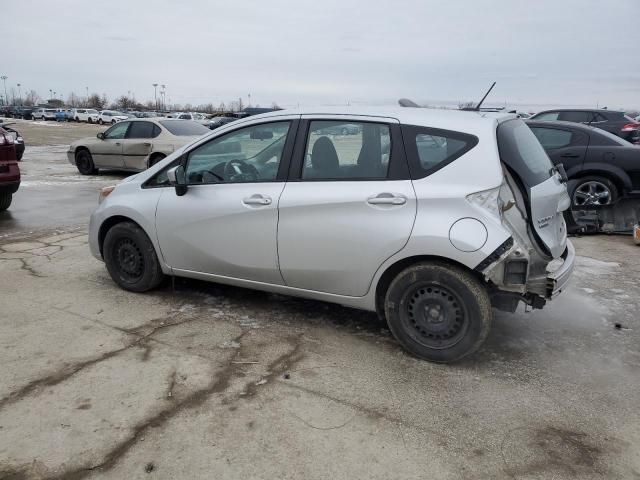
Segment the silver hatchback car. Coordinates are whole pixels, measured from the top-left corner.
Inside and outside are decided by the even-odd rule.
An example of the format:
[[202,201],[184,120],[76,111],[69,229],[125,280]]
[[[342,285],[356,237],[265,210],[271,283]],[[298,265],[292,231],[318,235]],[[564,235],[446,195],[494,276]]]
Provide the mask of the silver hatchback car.
[[301,112],[280,111],[243,119],[220,128],[177,151],[147,170],[101,191],[101,203],[90,219],[90,246],[94,255],[105,262],[112,279],[124,289],[141,293],[159,285],[165,275],[188,277],[326,301],[377,312],[387,323],[395,338],[413,355],[436,362],[453,362],[477,350],[489,333],[493,307],[513,312],[520,301],[537,309],[561,292],[571,275],[575,252],[567,237],[562,213],[569,205],[563,169],[554,167],[530,129],[516,115],[391,107],[386,109],[325,108]]

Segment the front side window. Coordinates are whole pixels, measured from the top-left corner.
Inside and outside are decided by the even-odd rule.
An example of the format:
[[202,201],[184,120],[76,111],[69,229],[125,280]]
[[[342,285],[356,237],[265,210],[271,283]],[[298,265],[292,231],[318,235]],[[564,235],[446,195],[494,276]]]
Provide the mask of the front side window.
[[159,129],[153,123],[144,121],[138,121],[134,122],[131,122],[131,127],[127,134],[127,138],[132,139],[148,139],[153,138],[158,135],[155,133],[155,129]]
[[390,160],[391,142],[390,131],[387,125],[375,123],[334,121],[312,121],[308,132],[305,159],[302,172],[302,179],[379,179],[386,178]]
[[571,144],[572,139],[572,135],[571,131],[552,128],[532,127],[531,129],[538,140],[544,148],[548,150],[562,148]]
[[120,122],[115,125],[106,131],[104,135],[105,139],[124,139],[128,128],[131,122]]
[[254,125],[234,131],[210,141],[196,148],[189,153],[186,173],[189,184],[229,183],[275,181],[291,123],[287,121]]
[[558,120],[560,113],[558,112],[545,112],[547,113],[542,113],[537,115],[533,117],[535,120],[548,121],[553,121]]

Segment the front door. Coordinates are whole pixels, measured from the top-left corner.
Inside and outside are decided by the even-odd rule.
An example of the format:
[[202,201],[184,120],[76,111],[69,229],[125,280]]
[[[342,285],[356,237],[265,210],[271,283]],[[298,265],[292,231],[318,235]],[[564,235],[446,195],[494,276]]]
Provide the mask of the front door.
[[283,284],[278,267],[277,236],[278,202],[284,186],[297,120],[283,116],[283,121],[274,121],[238,128],[199,145],[186,154],[185,163],[188,189],[185,195],[178,197],[172,189],[165,189],[159,201],[156,216],[156,226],[161,252],[167,264],[177,271],[185,273],[196,272],[275,284]]
[[409,175],[397,120],[379,118],[365,119],[361,117],[356,120],[310,119],[301,127],[292,170],[293,180],[288,182],[280,199],[278,233],[278,249],[281,272],[287,286],[348,296],[365,296],[376,271],[385,260],[403,248],[408,241],[416,213],[416,198]]
[[91,153],[93,158],[94,164],[98,167],[120,168],[124,167],[124,163],[122,154],[123,150],[123,142],[127,131],[131,122],[122,122],[113,126],[104,132],[103,139],[94,143],[91,149]]

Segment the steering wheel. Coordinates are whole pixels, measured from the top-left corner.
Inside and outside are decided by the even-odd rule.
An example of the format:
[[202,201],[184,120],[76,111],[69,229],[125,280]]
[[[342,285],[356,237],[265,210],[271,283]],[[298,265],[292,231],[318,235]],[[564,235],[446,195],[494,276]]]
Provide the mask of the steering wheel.
[[249,164],[242,160],[234,159],[227,162],[224,168],[224,174],[225,180],[229,182],[240,181],[257,181],[259,177],[259,172],[254,166]]

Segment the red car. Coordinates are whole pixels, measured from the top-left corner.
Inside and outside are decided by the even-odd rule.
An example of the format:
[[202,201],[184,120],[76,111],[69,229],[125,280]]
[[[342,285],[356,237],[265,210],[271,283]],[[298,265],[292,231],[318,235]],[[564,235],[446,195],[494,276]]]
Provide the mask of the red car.
[[20,173],[13,136],[8,132],[0,127],[0,212],[6,210],[10,206],[12,199],[12,195],[18,190],[20,183]]

